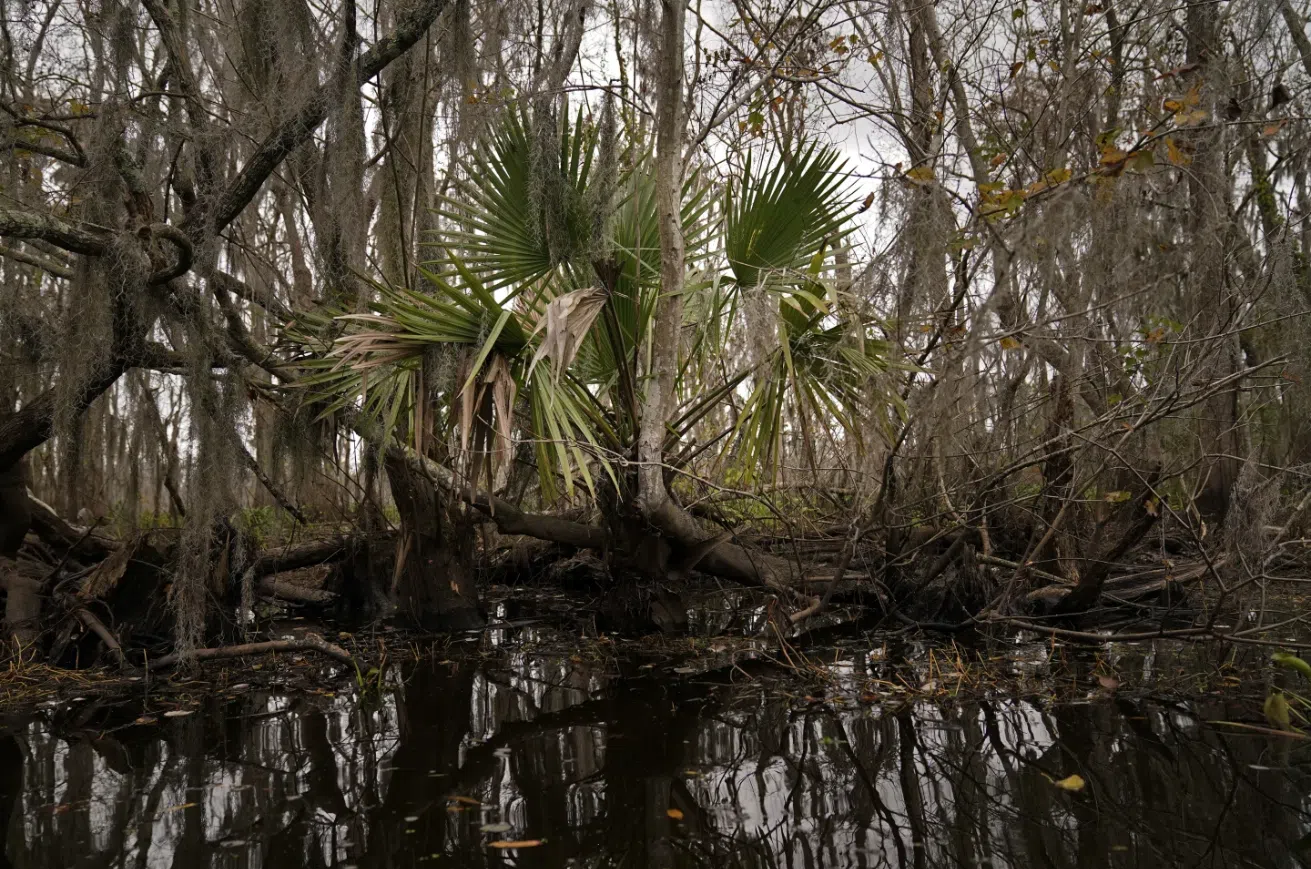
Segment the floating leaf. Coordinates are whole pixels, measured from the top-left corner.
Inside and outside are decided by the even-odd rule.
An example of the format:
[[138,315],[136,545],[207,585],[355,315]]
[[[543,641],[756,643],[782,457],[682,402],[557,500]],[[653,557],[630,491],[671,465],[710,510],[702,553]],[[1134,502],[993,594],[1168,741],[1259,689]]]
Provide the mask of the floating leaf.
[[666,811],[668,817],[674,820],[681,820],[684,818],[684,814],[680,809],[672,808]]
[[507,823],[489,823],[481,826],[480,831],[484,833],[502,833],[507,832],[513,827]]
[[1082,790],[1086,784],[1083,778],[1077,774],[1073,774],[1065,778],[1053,782],[1057,787],[1070,792],[1077,792]]
[[164,713],[164,716],[170,718],[175,718],[187,716],[193,714],[194,710],[178,709],[170,710]]
[[490,843],[490,847],[500,849],[513,849],[537,847],[543,844],[543,840],[521,840],[519,841],[499,841]]
[[1120,683],[1118,679],[1112,676],[1104,675],[1099,675],[1097,678],[1099,685],[1104,689],[1108,691],[1114,691],[1118,688]]

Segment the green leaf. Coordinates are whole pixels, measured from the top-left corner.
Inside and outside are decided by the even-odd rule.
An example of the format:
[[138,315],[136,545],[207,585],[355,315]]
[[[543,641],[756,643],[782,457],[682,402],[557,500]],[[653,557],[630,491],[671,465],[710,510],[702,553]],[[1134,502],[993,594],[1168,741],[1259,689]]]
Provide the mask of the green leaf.
[[1289,704],[1284,694],[1279,691],[1272,691],[1267,697],[1263,707],[1264,714],[1272,726],[1282,730],[1292,730]]
[[1290,653],[1282,651],[1278,651],[1272,654],[1271,658],[1273,662],[1280,666],[1295,670],[1311,681],[1311,665],[1303,659]]

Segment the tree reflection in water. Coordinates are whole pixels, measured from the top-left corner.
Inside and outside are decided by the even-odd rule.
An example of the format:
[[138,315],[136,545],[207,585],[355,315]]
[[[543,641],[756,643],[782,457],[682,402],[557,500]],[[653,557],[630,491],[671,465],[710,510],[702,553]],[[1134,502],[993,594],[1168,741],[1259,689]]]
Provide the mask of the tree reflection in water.
[[[379,694],[214,696],[192,716],[133,726],[139,703],[39,714],[13,724],[0,752],[0,787],[8,820],[5,862],[16,867],[226,867],[631,866],[852,867],[1299,866],[1301,840],[1311,829],[1304,749],[1257,734],[1223,735],[1199,722],[1223,715],[1150,702],[1111,701],[1046,708],[1023,700],[872,706],[801,701],[772,682],[671,681],[630,664],[533,654],[531,631],[487,661],[427,661],[390,672],[392,691]],[[1088,782],[1081,792],[1066,792],[1052,783],[1075,772]],[[489,848],[492,841],[541,840],[540,845],[516,850]],[[842,669],[855,682],[866,676],[859,660]]]

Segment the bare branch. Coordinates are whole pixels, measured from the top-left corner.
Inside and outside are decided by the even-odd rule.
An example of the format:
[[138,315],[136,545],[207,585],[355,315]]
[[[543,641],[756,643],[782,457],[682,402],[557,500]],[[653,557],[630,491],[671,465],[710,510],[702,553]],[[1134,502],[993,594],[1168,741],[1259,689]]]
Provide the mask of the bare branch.
[[[284,122],[265,139],[220,199],[210,218],[215,231],[222,231],[245,209],[277,166],[298,147],[310,139],[314,132],[327,118],[334,89],[330,84],[322,88],[294,115]],[[423,0],[400,21],[392,34],[379,42],[361,57],[358,65],[357,84],[363,84],[378,74],[418,41],[447,6],[449,0]]]
[[51,216],[21,210],[0,208],[0,235],[23,239],[38,239],[52,243],[68,251],[95,256],[104,254],[110,244],[111,232],[99,226],[92,229],[80,227]]

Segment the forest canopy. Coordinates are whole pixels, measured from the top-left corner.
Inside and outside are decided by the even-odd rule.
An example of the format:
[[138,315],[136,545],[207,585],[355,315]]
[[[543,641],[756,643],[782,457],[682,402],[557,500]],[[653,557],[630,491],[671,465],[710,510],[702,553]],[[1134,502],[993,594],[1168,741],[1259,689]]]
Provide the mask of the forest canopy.
[[[1302,563],[1310,451],[1307,316],[1311,295],[1311,44],[1305,2],[951,2],[471,0],[4,0],[0,36],[0,554],[8,631],[27,650],[64,661],[78,642],[124,661],[148,649],[186,655],[249,636],[257,597],[317,606],[344,622],[386,617],[441,631],[481,625],[480,585],[526,564],[585,569],[633,628],[686,626],[679,585],[695,572],[766,591],[781,631],[842,603],[917,626],[1026,625],[1055,614],[1072,637],[1118,606],[1205,599],[1216,607],[1171,631],[1216,635],[1215,612],[1238,608]],[[279,579],[283,571],[330,564],[313,589]]]

